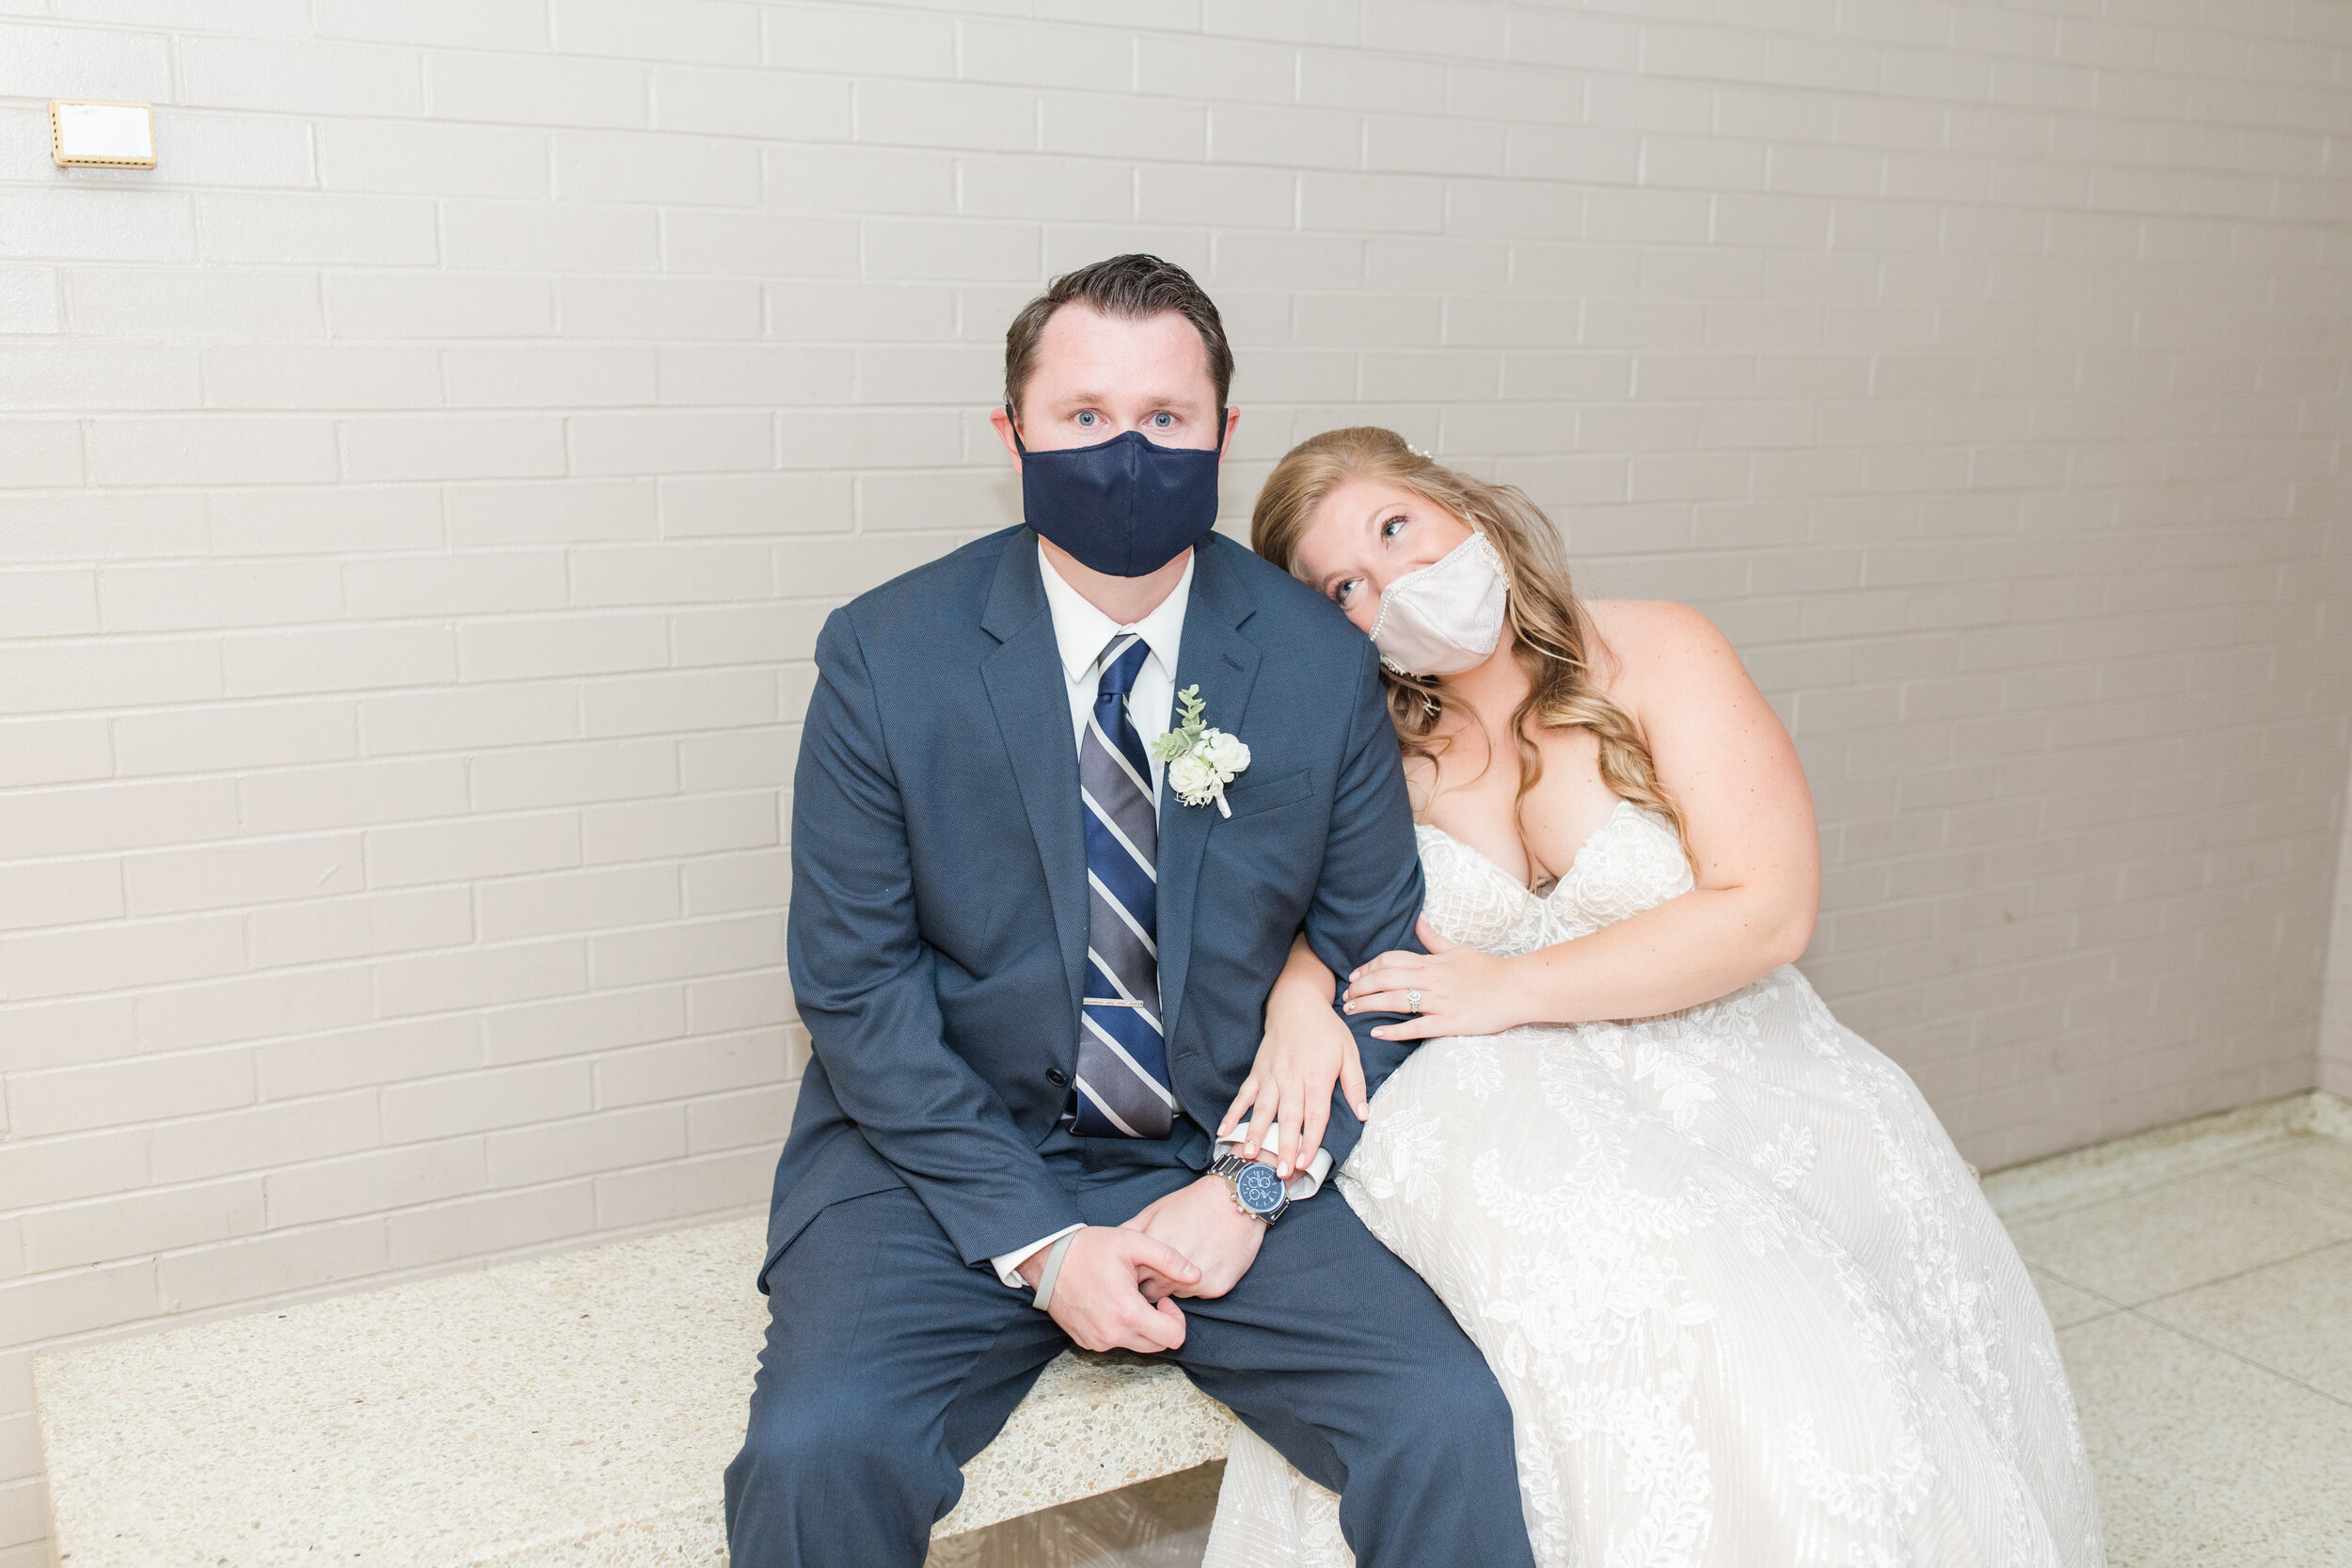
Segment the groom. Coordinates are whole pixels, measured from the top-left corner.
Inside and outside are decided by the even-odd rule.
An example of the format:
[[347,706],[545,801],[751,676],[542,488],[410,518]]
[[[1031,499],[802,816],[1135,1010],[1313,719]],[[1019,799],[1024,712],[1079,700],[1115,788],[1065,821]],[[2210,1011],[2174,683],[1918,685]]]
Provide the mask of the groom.
[[[1073,1344],[1164,1355],[1342,1500],[1343,1528],[1364,1568],[1529,1565],[1507,1405],[1478,1353],[1429,1290],[1320,1180],[1361,1128],[1335,1101],[1323,1158],[1287,1182],[1214,1144],[1216,1119],[1251,1067],[1268,990],[1298,929],[1336,974],[1410,941],[1422,893],[1406,791],[1369,641],[1314,592],[1213,533],[1232,360],[1216,309],[1181,267],[1124,255],[1069,273],[1019,314],[1007,336],[1007,406],[993,417],[1022,478],[1027,526],[993,534],[863,595],[825,622],[795,784],[789,968],[814,1052],[777,1172],[761,1287],[772,1310],[742,1450],[725,1470],[725,1515],[735,1568],[918,1568],[933,1525],[961,1495],[961,1465],[989,1442],[1050,1358]],[[1181,691],[1249,752],[1220,750],[1230,779],[1154,748]],[[1373,1089],[1410,1047],[1372,1038],[1354,1019]]]

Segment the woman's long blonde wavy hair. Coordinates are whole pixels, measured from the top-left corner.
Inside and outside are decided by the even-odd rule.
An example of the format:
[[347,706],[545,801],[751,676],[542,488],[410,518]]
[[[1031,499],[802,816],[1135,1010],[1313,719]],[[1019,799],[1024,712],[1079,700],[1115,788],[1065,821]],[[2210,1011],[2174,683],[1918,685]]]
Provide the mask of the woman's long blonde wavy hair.
[[[1296,562],[1297,545],[1321,502],[1343,482],[1360,478],[1392,483],[1414,491],[1485,532],[1502,559],[1508,584],[1506,617],[1531,691],[1511,717],[1520,777],[1513,812],[1524,845],[1523,802],[1542,775],[1542,755],[1528,735],[1529,727],[1583,727],[1596,736],[1599,775],[1615,795],[1660,815],[1672,824],[1690,857],[1687,829],[1680,810],[1658,782],[1651,751],[1637,722],[1595,685],[1587,654],[1595,640],[1586,611],[1575,594],[1558,533],[1539,508],[1517,486],[1488,483],[1438,464],[1386,428],[1363,426],[1327,431],[1297,445],[1278,465],[1257,498],[1252,518],[1251,546],[1260,556],[1303,578]],[[1437,678],[1398,674],[1385,665],[1380,668],[1391,717],[1405,753],[1435,762],[1439,747],[1430,739],[1445,710],[1445,690]]]

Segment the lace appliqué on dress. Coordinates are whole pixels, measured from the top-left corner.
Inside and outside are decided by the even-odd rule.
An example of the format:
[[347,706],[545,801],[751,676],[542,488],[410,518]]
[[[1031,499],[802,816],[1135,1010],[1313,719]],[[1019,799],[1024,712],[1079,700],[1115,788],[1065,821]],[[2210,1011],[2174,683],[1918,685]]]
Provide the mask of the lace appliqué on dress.
[[[1334,1184],[1375,1233],[1425,1278],[1486,1356],[1513,1406],[1521,1493],[1534,1552],[1545,1568],[1742,1568],[1764,1562],[1861,1568],[2099,1568],[2104,1560],[2083,1439],[2047,1316],[2008,1237],[1909,1076],[1836,1021],[1795,967],[1785,966],[1725,998],[1662,1017],[1427,1041],[1381,1086],[1370,1125]],[[1449,939],[1509,957],[1587,934],[1691,890],[1677,835],[1657,816],[1621,801],[1554,887],[1539,895],[1439,829],[1419,829],[1430,921]],[[1207,1568],[1334,1568],[1347,1557],[1336,1500],[1245,1433],[1231,1459]]]

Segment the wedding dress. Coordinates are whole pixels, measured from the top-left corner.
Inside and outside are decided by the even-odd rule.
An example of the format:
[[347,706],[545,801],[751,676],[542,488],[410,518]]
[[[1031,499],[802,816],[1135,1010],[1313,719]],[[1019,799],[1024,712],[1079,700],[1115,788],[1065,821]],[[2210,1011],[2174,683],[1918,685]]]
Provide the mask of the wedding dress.
[[[1370,1228],[1425,1277],[1484,1353],[1514,1406],[1520,1492],[1536,1559],[1546,1568],[2093,1568],[2103,1562],[2090,1470],[2050,1323],[2018,1255],[1934,1115],[1903,1071],[1836,1020],[1793,965],[1717,1001],[1661,1017],[1429,1040],[1380,1089],[1366,1133],[1335,1180]],[[1690,890],[1691,873],[1665,819],[1621,800],[1548,895],[1534,895],[1484,855],[1431,826],[1418,829],[1430,921],[1451,941],[1510,956],[1581,936]],[[1340,1535],[1336,1499],[1243,1429],[1228,1462],[1206,1568],[1335,1568],[1354,1560]]]

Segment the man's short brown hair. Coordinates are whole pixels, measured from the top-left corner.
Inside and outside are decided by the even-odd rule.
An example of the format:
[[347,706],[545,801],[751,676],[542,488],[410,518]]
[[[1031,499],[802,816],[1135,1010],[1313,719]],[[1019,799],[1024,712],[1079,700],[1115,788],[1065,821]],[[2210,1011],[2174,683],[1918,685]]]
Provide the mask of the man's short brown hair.
[[1008,405],[1018,412],[1026,383],[1033,372],[1038,344],[1048,320],[1061,306],[1075,301],[1108,316],[1136,319],[1173,310],[1194,325],[1202,341],[1220,411],[1225,407],[1232,372],[1232,356],[1216,307],[1184,268],[1152,254],[1131,253],[1097,261],[1057,277],[1015,317],[1007,333],[1005,393]]

